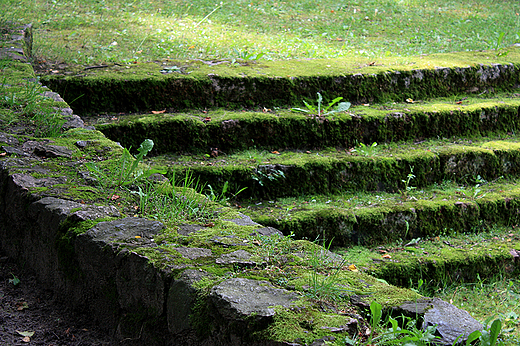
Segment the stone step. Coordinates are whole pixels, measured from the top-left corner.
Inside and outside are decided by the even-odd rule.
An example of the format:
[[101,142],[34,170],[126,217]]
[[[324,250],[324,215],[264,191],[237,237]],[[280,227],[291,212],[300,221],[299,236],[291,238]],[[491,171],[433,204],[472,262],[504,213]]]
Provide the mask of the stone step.
[[321,92],[327,101],[342,95],[346,100],[356,104],[419,99],[455,95],[468,92],[481,92],[492,89],[513,90],[518,83],[520,70],[516,67],[520,59],[520,49],[512,46],[505,57],[497,57],[496,51],[451,53],[418,56],[406,58],[387,58],[376,62],[365,59],[355,61],[344,59],[246,62],[241,63],[202,61],[169,61],[122,65],[112,64],[93,66],[68,66],[61,70],[41,71],[41,81],[64,98],[79,115],[110,112],[144,112],[164,110],[202,109],[220,107],[240,109],[254,107],[292,107],[301,103],[301,99],[315,100],[316,92]]
[[319,195],[289,198],[268,201],[243,203],[236,207],[260,224],[277,228],[285,234],[293,233],[297,238],[313,240],[320,239],[333,240],[333,246],[373,246],[387,244],[402,240],[407,241],[416,238],[428,238],[448,234],[467,232],[478,233],[494,225],[512,226],[520,222],[520,179],[500,180],[465,186],[450,182],[419,189],[405,190],[399,193],[374,192],[370,193],[354,193],[338,195]]
[[371,248],[356,246],[346,249],[336,249],[336,253],[340,254],[350,263],[354,263],[360,271],[369,273],[394,285],[409,287],[414,287],[422,279],[428,287],[445,287],[462,282],[476,282],[478,277],[483,278],[493,277],[499,274],[509,277],[517,275],[519,270],[518,262],[520,254],[520,235],[517,226],[501,227],[485,224],[485,231],[476,233],[458,231],[450,235],[442,234],[432,237],[418,237],[411,240],[403,240],[377,247]]
[[[249,149],[280,150],[284,149],[311,150],[328,147],[350,148],[359,143],[367,144],[425,140],[431,138],[449,138],[453,136],[484,136],[496,133],[514,132],[520,125],[519,109],[520,103],[519,94],[512,92],[488,94],[479,96],[468,95],[449,98],[442,98],[425,101],[408,99],[409,102],[394,102],[354,106],[346,112],[323,116],[295,112],[288,109],[266,109],[256,112],[217,110],[205,112],[146,114],[130,116],[103,117],[92,117],[87,119],[109,138],[127,147],[137,148],[143,140],[148,138],[153,140],[155,144],[154,153],[210,153],[212,147],[226,153]],[[303,104],[299,101],[295,105]]]
[[177,179],[182,179],[188,174],[202,182],[212,186],[213,191],[221,193],[225,189],[223,185],[228,184],[228,196],[244,188],[238,198],[272,199],[291,196],[319,194],[338,194],[347,191],[353,192],[374,191],[393,193],[405,189],[405,182],[409,174],[414,174],[409,183],[418,189],[447,181],[447,180],[467,185],[476,184],[475,179],[479,176],[483,179],[490,181],[503,176],[517,176],[520,172],[520,146],[516,135],[501,135],[470,140],[462,138],[453,138],[449,140],[430,140],[415,142],[392,143],[345,149],[332,149],[316,151],[269,151],[248,150],[228,155],[222,153],[215,157],[208,155],[161,155],[150,160],[151,165],[159,166]]

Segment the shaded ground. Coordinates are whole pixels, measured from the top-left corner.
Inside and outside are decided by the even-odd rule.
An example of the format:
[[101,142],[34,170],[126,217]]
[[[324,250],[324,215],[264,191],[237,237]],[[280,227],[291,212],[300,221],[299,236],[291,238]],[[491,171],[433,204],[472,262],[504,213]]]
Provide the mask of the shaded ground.
[[[18,345],[73,346],[107,346],[112,344],[109,337],[100,331],[99,327],[93,324],[87,315],[75,312],[55,299],[51,291],[43,289],[38,283],[33,275],[16,264],[10,259],[0,254],[0,345],[5,346]],[[31,337],[24,339],[25,332],[35,332]],[[15,285],[16,279],[20,279],[19,283]]]

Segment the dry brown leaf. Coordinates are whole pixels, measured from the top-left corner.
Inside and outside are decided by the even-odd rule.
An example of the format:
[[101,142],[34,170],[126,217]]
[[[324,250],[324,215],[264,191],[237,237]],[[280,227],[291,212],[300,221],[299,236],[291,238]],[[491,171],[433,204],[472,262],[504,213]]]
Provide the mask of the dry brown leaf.
[[357,267],[353,264],[349,265],[348,268],[349,270],[354,272],[358,272],[358,271]]
[[151,111],[152,114],[160,114],[165,113],[166,109],[165,109],[161,111]]

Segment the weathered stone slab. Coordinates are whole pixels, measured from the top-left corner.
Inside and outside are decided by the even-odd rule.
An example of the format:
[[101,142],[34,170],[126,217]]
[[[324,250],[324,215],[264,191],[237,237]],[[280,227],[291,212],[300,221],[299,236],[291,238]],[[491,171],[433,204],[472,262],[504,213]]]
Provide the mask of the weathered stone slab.
[[94,242],[117,242],[119,241],[124,242],[130,239],[136,239],[136,236],[147,239],[152,239],[161,230],[166,227],[161,222],[148,220],[139,218],[125,218],[120,220],[103,222],[98,223],[94,228],[86,232],[86,236],[91,237]]
[[410,316],[422,316],[423,322],[423,330],[430,326],[436,326],[437,333],[441,338],[435,342],[444,345],[452,345],[460,337],[459,342],[463,342],[467,339],[468,335],[477,330],[481,330],[485,327],[473,318],[469,313],[456,307],[453,305],[438,298],[429,299],[429,298],[403,304],[398,309]]
[[174,249],[179,252],[182,256],[182,257],[193,260],[202,257],[207,257],[212,256],[212,252],[210,249],[202,248],[179,247]]
[[238,250],[233,252],[226,254],[221,255],[220,257],[216,259],[216,264],[229,265],[236,265],[244,267],[249,266],[261,265],[263,263],[256,262],[251,259],[252,255],[248,252],[244,250]]
[[274,307],[279,306],[287,307],[299,299],[299,295],[293,292],[273,287],[269,282],[238,278],[233,278],[227,280],[212,288],[210,296],[219,314],[226,319],[233,320],[241,320],[250,317],[254,314],[257,319],[263,319],[274,316],[275,312]]

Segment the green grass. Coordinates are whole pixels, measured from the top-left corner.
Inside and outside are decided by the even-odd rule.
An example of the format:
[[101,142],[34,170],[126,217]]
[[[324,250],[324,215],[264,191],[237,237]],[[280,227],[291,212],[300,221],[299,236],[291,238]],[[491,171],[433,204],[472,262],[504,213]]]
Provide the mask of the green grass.
[[520,40],[520,6],[516,0],[472,0],[464,2],[432,0],[420,1],[415,0],[321,1],[302,0],[294,1],[277,1],[241,0],[219,3],[212,0],[188,1],[149,1],[139,0],[130,2],[110,0],[93,1],[3,0],[4,18],[18,18],[21,22],[32,22],[35,28],[35,51],[40,58],[82,64],[93,64],[101,62],[118,62],[149,61],[159,59],[262,59],[275,60],[301,58],[363,57],[374,59],[389,56],[400,56],[472,50],[485,50],[505,47]]

